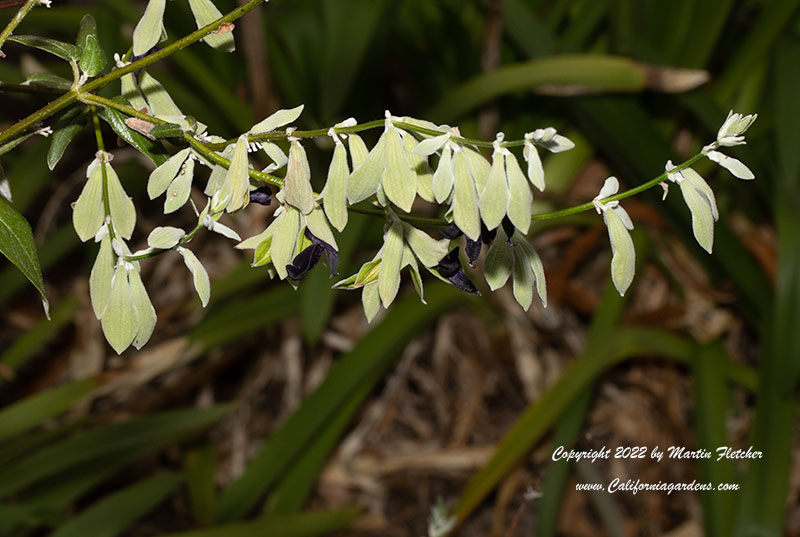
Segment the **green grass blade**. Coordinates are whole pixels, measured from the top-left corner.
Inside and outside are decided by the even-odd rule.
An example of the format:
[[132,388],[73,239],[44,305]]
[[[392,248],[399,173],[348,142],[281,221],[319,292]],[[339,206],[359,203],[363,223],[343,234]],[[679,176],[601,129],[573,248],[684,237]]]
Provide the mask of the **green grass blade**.
[[[731,397],[725,378],[720,373],[721,366],[728,361],[723,347],[719,344],[698,348],[692,363],[694,383],[694,427],[697,448],[703,448],[715,453],[718,447],[730,445],[727,436],[725,425]],[[723,491],[705,491],[699,493],[703,509],[703,522],[706,534],[722,537],[731,536],[732,524],[735,518],[735,507],[736,493]],[[716,484],[736,482],[732,461],[727,459],[719,460],[713,459],[701,459],[697,461],[700,481]]]
[[137,452],[145,447],[156,449],[173,442],[195,429],[208,425],[217,420],[230,410],[230,406],[216,406],[203,409],[192,408],[167,412],[93,430],[81,435],[63,441],[43,449],[11,467],[0,469],[0,497],[4,497],[72,467],[105,456],[116,455],[121,456],[132,451]]
[[489,73],[480,75],[460,85],[447,94],[428,112],[427,116],[438,121],[450,122],[479,106],[501,95],[521,91],[529,91],[537,86],[548,84],[580,85],[599,91],[627,92],[640,91],[645,88],[646,78],[644,70],[628,58],[585,54],[556,56],[503,67]]
[[67,410],[75,403],[98,386],[96,381],[90,379],[75,382],[34,395],[17,403],[0,410],[0,443],[40,425],[45,421],[58,415]]
[[158,505],[173,491],[180,481],[180,475],[170,473],[166,473],[139,482],[123,490],[108,496],[71,519],[52,533],[51,537],[115,537],[125,532],[139,519]]
[[359,513],[358,509],[348,509],[337,511],[312,511],[278,515],[280,514],[267,515],[256,520],[249,522],[216,526],[212,528],[196,530],[159,536],[160,537],[306,537],[312,537],[331,534],[349,526]]
[[300,407],[268,441],[248,465],[242,478],[230,486],[223,495],[216,518],[220,522],[236,520],[251,511],[267,492],[316,439],[323,427],[339,413],[351,394],[366,385],[373,385],[380,379],[409,340],[444,311],[466,300],[468,296],[449,286],[432,284],[426,288],[427,306],[420,304],[416,296],[407,297],[392,307],[384,319],[367,334],[353,350],[339,360],[321,385],[304,401]]
[[185,457],[184,466],[185,478],[192,510],[196,522],[203,526],[208,525],[212,522],[217,500],[215,487],[216,455],[212,445],[190,451]]

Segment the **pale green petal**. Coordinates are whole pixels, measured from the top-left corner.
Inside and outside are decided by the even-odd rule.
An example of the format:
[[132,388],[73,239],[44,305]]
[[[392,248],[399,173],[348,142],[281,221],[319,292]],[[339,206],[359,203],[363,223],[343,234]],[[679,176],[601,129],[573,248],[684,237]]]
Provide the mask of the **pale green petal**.
[[252,127],[249,132],[251,134],[258,134],[270,132],[278,128],[283,127],[292,123],[298,119],[304,108],[302,104],[294,108],[279,110]]
[[432,184],[433,191],[436,202],[441,203],[445,203],[449,199],[453,189],[454,183],[454,179],[452,163],[452,149],[447,145],[442,152],[438,165],[433,177]]
[[[213,221],[211,225],[211,231],[212,231],[232,240],[241,241],[241,238],[236,231],[229,227],[217,221]],[[220,218],[218,216],[214,218]]]
[[713,248],[713,216],[711,208],[707,199],[698,192],[692,184],[685,180],[679,183],[685,201],[691,212],[692,218],[692,224],[694,235],[699,244],[710,254]]
[[[347,195],[350,204],[355,204],[368,198],[376,193],[381,183],[385,162],[384,151],[386,135],[384,133],[362,163],[356,167],[354,162],[354,170],[349,180]],[[356,155],[353,151],[353,138],[351,135],[350,140],[351,154],[355,160]]]
[[416,193],[427,202],[434,203],[435,199],[432,187],[433,173],[428,163],[427,158],[417,155],[413,151],[417,144],[416,138],[412,135],[404,131],[401,131],[406,150],[406,154],[411,170],[416,174]]
[[449,240],[445,239],[435,240],[426,233],[404,222],[404,239],[414,254],[422,263],[425,267],[432,267],[438,265],[441,260],[448,254]]
[[544,191],[545,185],[544,171],[541,159],[535,146],[529,142],[524,145],[524,157],[528,164],[528,178],[533,185],[541,191]]
[[470,146],[462,147],[464,156],[465,156],[469,170],[473,178],[477,191],[482,192],[486,184],[490,170],[490,165],[486,158],[475,148]]
[[523,235],[516,231],[513,242],[524,254],[528,261],[533,272],[537,291],[543,306],[547,308],[547,295],[546,282],[543,265],[540,257]]
[[169,249],[177,245],[180,240],[185,236],[184,230],[179,228],[167,226],[157,227],[148,235],[147,243],[149,247],[159,249]]
[[264,170],[265,173],[269,173],[285,166],[288,162],[288,158],[281,148],[277,144],[270,142],[262,142],[260,145],[269,158],[273,160],[273,164],[268,165]]
[[346,148],[343,144],[337,143],[335,148],[330,166],[328,172],[326,183],[321,194],[324,209],[329,221],[335,228],[341,232],[346,226],[348,220],[347,199],[347,183],[349,176]]
[[480,213],[483,221],[488,229],[492,230],[499,226],[506,214],[509,203],[509,196],[508,183],[506,177],[505,160],[500,152],[496,152],[493,156],[492,164],[486,185],[481,194],[480,199]]
[[635,270],[635,252],[633,242],[625,225],[615,209],[608,209],[603,211],[604,220],[608,229],[609,237],[612,250],[611,272],[612,280],[619,293],[623,296],[633,281]]
[[[377,281],[380,273],[380,268],[382,259],[378,257],[369,262],[365,263],[360,269],[356,276],[354,283],[355,287],[360,287],[368,284]],[[379,254],[382,254],[383,248]]]
[[226,209],[227,212],[233,212],[243,208],[249,203],[249,164],[247,156],[247,152],[248,144],[246,135],[241,135],[237,141],[226,177],[226,182],[230,189],[230,201]]
[[696,171],[691,168],[686,168],[680,172],[686,181],[687,181],[701,194],[707,199],[711,209],[713,218],[715,221],[719,219],[719,214],[714,193],[713,191],[704,179]]
[[84,242],[94,237],[104,222],[105,214],[103,199],[103,190],[102,169],[98,161],[94,160],[87,170],[87,181],[73,207],[73,224],[79,238]]
[[367,320],[371,323],[380,309],[381,301],[377,282],[363,287],[362,293],[362,304]]
[[210,280],[206,270],[194,253],[186,248],[179,247],[178,251],[183,258],[185,264],[192,274],[195,288],[201,301],[203,307],[206,307],[210,299]]
[[281,279],[285,279],[287,276],[286,266],[291,262],[300,231],[300,213],[292,207],[286,206],[286,211],[281,214],[275,228],[272,238],[272,244],[270,249],[271,257],[277,273]]
[[513,294],[516,300],[524,310],[528,310],[532,302],[533,294],[533,288],[535,284],[535,277],[529,261],[524,251],[518,248],[512,248],[514,258],[513,281]]
[[416,177],[408,162],[405,145],[398,130],[390,126],[385,135],[385,165],[382,185],[387,198],[398,207],[409,213],[416,196]]
[[403,228],[401,222],[394,222],[384,236],[383,254],[380,269],[378,282],[381,301],[384,307],[388,308],[398,293],[400,284],[400,264],[402,259],[404,247],[403,234]]
[[419,297],[422,303],[426,304],[424,297],[424,290],[418,264],[414,254],[410,247],[406,244],[404,248],[401,263],[401,270],[406,267],[409,267],[409,271],[411,276],[412,282]]
[[369,150],[361,137],[356,134],[348,134],[348,144],[350,152],[352,168],[355,170],[357,168],[364,162],[365,162],[369,154]]
[[235,246],[236,249],[254,249],[265,240],[272,235],[276,226],[277,217],[265,230],[258,234],[243,241]]
[[415,154],[423,157],[427,157],[440,150],[449,139],[450,135],[446,133],[442,135],[426,139],[422,141],[414,147],[413,152]]
[[134,78],[133,73],[121,76],[121,96],[128,100],[133,108],[139,111],[148,109],[148,106]]
[[114,273],[115,265],[115,256],[111,244],[111,238],[107,234],[102,240],[98,254],[90,274],[89,282],[92,307],[96,317],[101,319],[106,308],[111,294],[111,284]]
[[167,190],[164,206],[164,213],[168,214],[173,212],[184,206],[188,200],[190,195],[193,178],[195,163],[195,159],[188,159],[184,167],[179,171],[177,176],[172,182]]
[[308,229],[314,236],[338,250],[338,246],[334,236],[330,228],[329,223],[322,208],[318,206],[305,217],[306,221],[306,225]]
[[137,313],[139,320],[139,327],[136,335],[133,341],[133,345],[136,349],[140,349],[145,345],[152,335],[157,319],[156,314],[140,276],[138,272],[134,270],[129,272],[129,277],[132,301]]
[[498,228],[497,234],[489,249],[485,262],[484,269],[484,273],[487,283],[492,291],[496,290],[505,285],[513,270],[514,264],[514,259],[513,248],[507,241],[507,237],[502,228]]
[[505,158],[509,190],[508,206],[507,213],[509,218],[516,228],[520,230],[523,234],[527,232],[530,226],[531,220],[531,216],[532,194],[526,178],[513,154],[508,154]]
[[[228,169],[219,165],[213,165],[212,168],[207,185],[204,192],[207,196],[211,197],[216,193],[222,190],[227,185],[226,180]],[[233,157],[235,150],[235,145],[228,145],[220,154],[222,157],[230,161]]]
[[272,236],[270,235],[255,248],[254,259],[251,265],[253,267],[261,266],[272,263],[271,250]]
[[103,164],[106,174],[111,220],[117,233],[126,239],[130,238],[135,227],[136,219],[136,214],[134,205],[132,201],[125,192],[114,169],[107,163]]
[[119,354],[130,346],[139,330],[139,320],[137,311],[133,304],[127,271],[121,263],[116,269],[108,303],[101,320],[102,327],[105,337],[114,350]]
[[140,88],[149,106],[150,114],[164,119],[169,118],[182,117],[183,114],[161,84],[145,70],[141,70],[138,81]]
[[166,4],[166,0],[149,0],[148,4],[142,17],[137,24],[134,30],[133,37],[133,53],[137,56],[141,56],[145,54],[158,44],[161,38],[163,29],[163,17]]
[[149,177],[147,189],[149,198],[154,199],[164,193],[177,175],[186,161],[190,154],[191,148],[185,148],[174,155],[151,172]]
[[478,198],[472,176],[469,172],[463,150],[454,155],[453,169],[454,179],[453,213],[455,223],[460,230],[472,240],[479,240],[481,230]]
[[306,152],[298,140],[291,143],[284,187],[284,198],[285,202],[297,208],[304,214],[310,213],[314,207],[315,203],[313,190],[311,184],[311,173]]
[[[222,14],[210,0],[188,0],[198,28],[201,28],[213,22],[222,17]],[[226,52],[233,52],[235,49],[235,44],[232,32],[227,32],[220,34],[212,33],[203,38],[203,41],[213,48]]]
[[712,151],[707,154],[708,158],[730,171],[735,177],[746,180],[751,180],[755,178],[753,172],[743,163],[737,159],[716,151]]

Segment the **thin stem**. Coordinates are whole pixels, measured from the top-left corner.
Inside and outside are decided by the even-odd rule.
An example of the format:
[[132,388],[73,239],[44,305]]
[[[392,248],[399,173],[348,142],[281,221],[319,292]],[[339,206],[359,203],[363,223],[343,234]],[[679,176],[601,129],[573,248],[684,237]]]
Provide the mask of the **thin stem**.
[[0,92],[18,93],[51,96],[53,95],[60,96],[64,94],[64,90],[60,90],[55,88],[23,84],[13,84],[2,82],[0,82]]
[[200,40],[219,28],[221,24],[234,21],[259,5],[265,0],[249,0],[248,2],[213,22],[157,51],[150,54],[122,68],[116,69],[104,76],[91,81],[78,88],[73,89],[0,133],[0,146],[25,132],[37,123],[43,121],[63,109],[77,101],[82,93],[88,93],[100,89],[127,74],[143,68],[171,55],[180,50]]
[[109,235],[112,240],[115,238],[115,234],[111,217],[110,203],[109,199],[108,180],[105,159],[105,147],[99,120],[95,107],[91,106],[91,110],[97,148],[100,156],[104,210],[108,225]]
[[25,17],[35,6],[39,4],[39,0],[28,0],[20,9],[0,34],[0,58],[4,58],[5,54],[1,50],[3,45],[9,37],[11,37],[12,33]]

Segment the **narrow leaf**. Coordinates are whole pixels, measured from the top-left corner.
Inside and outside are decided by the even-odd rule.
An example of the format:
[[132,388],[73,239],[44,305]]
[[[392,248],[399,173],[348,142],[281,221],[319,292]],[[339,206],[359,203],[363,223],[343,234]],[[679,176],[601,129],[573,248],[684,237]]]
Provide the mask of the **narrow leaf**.
[[72,60],[77,61],[80,59],[81,51],[77,46],[49,38],[39,36],[25,35],[14,35],[8,40],[45,51],[68,61]]
[[23,216],[17,213],[4,197],[0,196],[0,252],[13,263],[40,292],[46,314],[49,307],[45,292],[37,253],[30,226]]
[[79,66],[82,71],[89,77],[93,77],[100,73],[106,65],[107,60],[100,44],[95,19],[90,15],[86,13],[81,20],[80,27],[76,43],[81,50]]

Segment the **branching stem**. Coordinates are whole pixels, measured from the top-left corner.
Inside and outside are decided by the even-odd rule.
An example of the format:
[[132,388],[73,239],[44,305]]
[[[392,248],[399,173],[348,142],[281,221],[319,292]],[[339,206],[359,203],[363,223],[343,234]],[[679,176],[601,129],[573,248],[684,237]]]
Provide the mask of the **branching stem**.
[[4,58],[6,56],[2,51],[2,46],[11,35],[16,28],[33,8],[39,4],[39,0],[27,0],[0,34],[0,58]]

